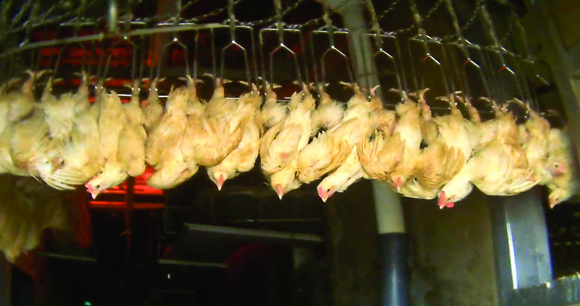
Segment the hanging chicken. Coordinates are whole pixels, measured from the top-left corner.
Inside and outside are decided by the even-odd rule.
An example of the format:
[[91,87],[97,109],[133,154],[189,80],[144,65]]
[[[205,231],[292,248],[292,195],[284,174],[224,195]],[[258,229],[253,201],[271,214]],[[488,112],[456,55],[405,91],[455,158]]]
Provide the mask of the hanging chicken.
[[194,163],[186,163],[181,147],[181,143],[183,138],[188,119],[187,113],[189,104],[196,104],[199,110],[197,114],[190,115],[190,117],[196,115],[201,116],[205,110],[205,106],[201,104],[196,94],[195,81],[189,77],[187,87],[180,87],[170,92],[166,102],[165,111],[159,122],[150,133],[146,143],[146,162],[156,170],[153,174],[147,181],[147,184],[152,187],[160,189],[167,189],[175,187],[194,175],[198,170],[198,165]]
[[213,97],[207,104],[204,113],[190,115],[188,119],[181,143],[181,148],[186,163],[193,167],[194,164],[209,167],[217,165],[237,147],[243,138],[245,121],[249,120],[248,117],[248,112],[253,111],[252,107],[247,107],[246,103],[250,103],[253,99],[243,99],[239,101],[235,99],[225,98],[223,85],[221,79],[216,79],[216,86]]
[[260,154],[262,170],[269,180],[271,185],[280,198],[289,191],[296,189],[300,186],[300,182],[296,179],[297,163],[296,159],[301,150],[307,145],[310,137],[312,128],[311,119],[311,114],[315,106],[315,101],[305,84],[301,92],[294,93],[289,102],[289,113],[288,117],[267,131],[262,138],[260,148]]
[[219,191],[227,179],[231,179],[242,173],[250,171],[254,166],[256,160],[259,154],[260,140],[260,121],[255,115],[259,113],[261,101],[260,94],[256,86],[252,85],[251,92],[241,96],[238,102],[242,108],[238,113],[243,115],[243,136],[238,146],[221,161],[218,165],[206,168],[209,177],[216,185]]

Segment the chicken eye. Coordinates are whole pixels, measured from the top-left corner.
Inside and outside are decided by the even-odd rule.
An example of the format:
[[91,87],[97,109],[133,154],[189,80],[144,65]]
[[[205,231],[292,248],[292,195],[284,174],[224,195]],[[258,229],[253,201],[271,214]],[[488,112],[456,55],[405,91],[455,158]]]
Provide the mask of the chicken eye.
[[96,185],[96,188],[99,189],[100,188],[100,184]]

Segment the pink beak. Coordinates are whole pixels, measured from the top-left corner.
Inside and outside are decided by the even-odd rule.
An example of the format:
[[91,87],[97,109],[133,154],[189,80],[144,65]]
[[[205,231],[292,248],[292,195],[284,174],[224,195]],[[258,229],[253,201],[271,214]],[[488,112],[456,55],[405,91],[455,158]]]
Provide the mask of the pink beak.
[[328,197],[325,193],[325,191],[321,188],[323,187],[318,187],[318,194],[320,198],[321,198],[323,202],[327,202],[326,201]]
[[99,192],[94,190],[93,189],[91,185],[87,183],[86,185],[85,183],[85,186],[87,190],[91,195],[91,196],[94,201],[99,194]]
[[399,177],[398,176],[395,180],[395,186],[398,192],[398,189],[399,191],[402,186],[402,179]]
[[220,174],[219,178],[217,178],[217,180],[216,184],[219,191],[221,191],[223,185],[225,181],[225,177],[224,176]]
[[284,194],[284,192],[282,186],[280,184],[276,184],[278,185],[275,185],[275,190],[278,195],[279,199],[281,200]]
[[441,192],[438,199],[438,205],[440,209],[442,209],[447,206],[446,200],[446,196],[445,191],[441,191]]

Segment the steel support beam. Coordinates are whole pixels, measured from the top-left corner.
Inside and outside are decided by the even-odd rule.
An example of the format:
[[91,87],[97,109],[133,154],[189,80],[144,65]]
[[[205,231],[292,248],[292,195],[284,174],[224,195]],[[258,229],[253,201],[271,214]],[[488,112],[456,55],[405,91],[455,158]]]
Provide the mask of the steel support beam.
[[543,207],[536,188],[524,193],[510,197],[494,197],[496,203],[490,203],[492,214],[494,246],[497,276],[498,294],[504,306],[514,306],[509,302],[514,291],[519,289],[541,285],[552,280],[552,270],[548,236]]

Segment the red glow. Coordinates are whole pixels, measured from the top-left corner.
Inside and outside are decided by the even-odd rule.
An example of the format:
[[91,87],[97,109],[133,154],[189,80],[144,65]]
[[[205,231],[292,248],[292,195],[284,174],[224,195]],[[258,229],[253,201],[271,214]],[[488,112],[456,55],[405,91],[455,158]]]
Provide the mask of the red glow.
[[[117,201],[90,201],[90,203],[91,207],[96,208],[121,208],[126,207],[125,202]],[[144,203],[138,202],[133,204],[133,209],[147,210],[156,209],[163,209],[165,204],[161,203]]]
[[[163,196],[163,191],[159,189],[152,188],[146,184],[146,180],[151,176],[154,170],[150,167],[147,167],[146,171],[140,176],[135,178],[134,194],[139,195]],[[118,186],[113,187],[103,192],[105,194],[126,194],[126,182]]]

